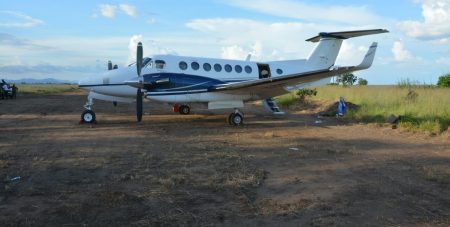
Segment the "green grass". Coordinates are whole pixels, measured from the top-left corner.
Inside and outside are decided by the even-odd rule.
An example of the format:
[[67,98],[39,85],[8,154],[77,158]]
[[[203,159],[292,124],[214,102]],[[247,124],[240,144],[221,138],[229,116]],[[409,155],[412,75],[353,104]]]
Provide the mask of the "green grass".
[[18,91],[18,95],[39,94],[54,94],[68,92],[73,91],[78,89],[77,85],[56,84],[19,84],[15,86],[17,86],[19,90]]
[[[330,86],[317,87],[317,96],[311,98],[318,100],[334,100],[338,101],[340,96],[344,97],[346,101],[358,105],[360,108],[348,111],[347,118],[368,122],[384,123],[388,115],[392,113],[397,116],[401,115],[402,119],[399,125],[414,130],[427,131],[438,134],[446,130],[450,124],[450,88],[444,88],[425,87],[417,86],[409,87],[387,86],[354,86],[350,87]],[[291,94],[278,97],[277,101],[282,100],[286,103],[295,102],[295,96]]]
[[275,100],[277,104],[278,105],[282,107],[288,107],[294,104],[299,100],[299,96],[296,95],[295,92],[293,92],[288,94],[276,97],[275,96]]

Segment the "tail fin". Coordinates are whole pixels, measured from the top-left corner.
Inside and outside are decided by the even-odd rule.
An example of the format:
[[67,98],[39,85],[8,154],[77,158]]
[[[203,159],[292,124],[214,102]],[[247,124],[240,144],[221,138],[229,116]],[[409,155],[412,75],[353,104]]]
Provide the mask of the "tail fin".
[[320,42],[317,46],[313,51],[308,58],[307,63],[311,68],[313,70],[327,69],[334,65],[343,41],[345,39],[362,36],[389,32],[384,29],[376,29],[374,30],[347,31],[343,32],[323,33],[319,33],[319,35],[306,40],[312,42]]

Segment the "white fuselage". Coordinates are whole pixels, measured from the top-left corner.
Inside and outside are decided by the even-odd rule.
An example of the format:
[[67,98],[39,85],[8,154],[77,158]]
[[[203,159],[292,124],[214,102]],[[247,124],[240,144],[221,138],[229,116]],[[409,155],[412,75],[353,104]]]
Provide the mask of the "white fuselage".
[[[157,76],[172,75],[172,78],[197,77],[216,80],[224,84],[230,84],[239,82],[256,80],[264,78],[275,78],[281,76],[310,71],[328,68],[333,65],[342,42],[341,40],[329,40],[323,39],[307,59],[265,62],[261,63],[256,62],[207,58],[166,55],[156,55],[151,57],[151,61],[147,60],[142,69],[141,75],[150,75]],[[127,67],[107,71],[95,77],[84,79],[79,82],[80,87],[89,90],[93,98],[111,101],[132,101],[136,96],[136,88],[127,85],[124,81],[137,80],[136,66],[133,64]],[[238,101],[243,102],[253,100],[268,98],[269,97],[260,97],[250,93],[244,93],[234,94],[222,92],[208,92],[206,88],[201,88],[203,81],[199,81],[186,86],[163,90],[151,90],[145,91],[145,97],[151,99],[162,102],[173,103],[189,103],[200,102],[204,103],[219,102],[233,102]],[[224,104],[224,108],[229,107]]]

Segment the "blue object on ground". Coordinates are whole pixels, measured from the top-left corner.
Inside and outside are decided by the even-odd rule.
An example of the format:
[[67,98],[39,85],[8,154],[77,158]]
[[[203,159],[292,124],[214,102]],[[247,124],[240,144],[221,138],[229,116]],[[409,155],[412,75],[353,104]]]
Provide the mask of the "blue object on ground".
[[340,100],[338,106],[338,116],[340,116],[340,117],[345,115],[346,113],[346,106],[345,101],[343,97],[340,97]]

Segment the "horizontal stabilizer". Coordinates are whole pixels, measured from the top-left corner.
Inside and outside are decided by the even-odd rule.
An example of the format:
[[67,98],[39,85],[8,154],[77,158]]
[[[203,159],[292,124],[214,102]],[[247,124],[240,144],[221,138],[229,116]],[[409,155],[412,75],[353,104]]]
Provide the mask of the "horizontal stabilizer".
[[390,32],[388,30],[384,29],[375,29],[373,30],[365,30],[351,31],[337,32],[327,33],[325,32],[319,33],[319,35],[306,40],[306,41],[313,42],[319,42],[321,38],[328,38],[341,39],[345,39],[362,36],[363,36],[384,33]]

